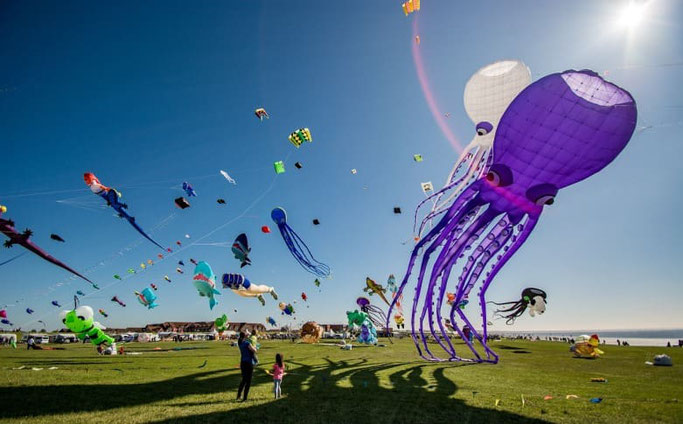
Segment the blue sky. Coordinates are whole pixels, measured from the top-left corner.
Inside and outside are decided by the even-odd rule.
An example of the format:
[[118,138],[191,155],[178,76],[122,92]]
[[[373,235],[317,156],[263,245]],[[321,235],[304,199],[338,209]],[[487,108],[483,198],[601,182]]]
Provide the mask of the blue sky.
[[[531,68],[533,79],[561,70],[590,68],[630,91],[639,105],[639,130],[622,154],[602,172],[560,192],[555,204],[546,210],[529,240],[499,275],[489,291],[489,300],[512,300],[527,286],[543,287],[549,294],[549,310],[543,317],[518,319],[514,329],[642,328],[680,327],[683,321],[680,249],[683,235],[680,167],[682,118],[683,5],[677,1],[653,0],[640,27],[630,30],[614,22],[627,2],[590,0],[570,2],[508,1],[455,2],[423,0],[421,12],[404,18],[399,1],[123,2],[113,5],[89,2],[4,3],[0,8],[0,114],[2,144],[0,200],[19,229],[33,228],[35,242],[73,267],[86,273],[104,289],[98,292],[31,254],[0,268],[0,305],[19,303],[8,308],[11,320],[26,329],[40,326],[30,319],[44,319],[50,329],[58,327],[56,300],[67,306],[78,288],[89,293],[83,303],[107,310],[106,326],[119,327],[171,320],[211,320],[226,311],[231,321],[263,321],[269,314],[284,323],[272,298],[265,307],[224,290],[213,313],[191,285],[191,265],[183,276],[175,273],[177,260],[207,260],[217,273],[240,271],[228,248],[189,244],[232,241],[239,232],[247,232],[253,248],[252,266],[242,270],[253,282],[274,285],[284,301],[298,300],[298,321],[343,322],[369,275],[383,284],[390,273],[402,278],[409,257],[413,207],[423,198],[419,182],[442,183],[458,155],[434,121],[417,78],[411,51],[413,19],[417,21],[429,83],[453,133],[466,145],[474,131],[461,103],[464,83],[479,67],[499,59],[520,58]],[[160,253],[88,191],[81,178],[85,171],[94,172],[104,184],[119,189],[139,223],[164,246],[183,240],[183,249],[144,272],[120,282],[111,277]],[[279,234],[261,234],[274,205],[287,209],[290,223],[322,261],[332,266],[334,276],[319,289],[288,253]],[[136,302],[132,292],[157,283],[160,307],[149,312]],[[172,204],[184,180],[192,183],[199,194],[183,212]],[[291,130],[309,126],[315,141],[296,150],[286,139]],[[286,160],[287,173],[276,176],[271,165],[276,160]],[[272,117],[261,124],[252,113],[262,105]],[[233,187],[219,175],[220,168],[229,172],[239,183]],[[20,252],[18,247],[0,252],[0,262]],[[115,294],[129,304],[124,310],[108,300]],[[62,235],[65,245],[49,240],[50,232]],[[303,290],[310,297],[305,307],[299,298]],[[413,162],[415,152],[424,155],[423,163]],[[23,312],[27,306],[37,311],[31,318]],[[393,215],[392,207],[401,206],[403,214]],[[498,321],[493,329],[511,330]]]

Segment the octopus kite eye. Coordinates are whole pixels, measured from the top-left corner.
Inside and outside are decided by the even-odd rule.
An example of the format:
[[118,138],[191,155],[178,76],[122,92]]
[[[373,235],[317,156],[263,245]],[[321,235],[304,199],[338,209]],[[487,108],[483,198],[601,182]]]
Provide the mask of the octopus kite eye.
[[489,133],[493,130],[493,126],[490,122],[482,121],[476,125],[476,129],[477,135],[481,136],[485,135]]
[[62,319],[62,321],[65,325],[66,323],[66,319]]
[[529,200],[540,206],[545,205],[552,205],[556,196],[558,191],[557,187],[551,184],[540,184],[532,187],[527,190],[526,195]]
[[509,185],[513,183],[513,178],[511,170],[507,166],[500,164],[493,164],[490,169],[485,178],[492,185],[498,187],[504,187]]
[[541,198],[537,199],[535,203],[538,205],[551,205],[555,202],[554,201],[555,196],[551,195],[546,195],[548,196],[542,196]]
[[79,320],[84,321],[85,321],[85,317],[79,315],[78,318]]

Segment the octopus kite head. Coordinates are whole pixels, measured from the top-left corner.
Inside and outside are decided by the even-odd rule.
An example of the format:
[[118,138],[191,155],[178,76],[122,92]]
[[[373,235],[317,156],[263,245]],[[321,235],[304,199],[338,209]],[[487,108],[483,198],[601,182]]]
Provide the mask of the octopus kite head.
[[503,60],[486,65],[473,74],[466,84],[464,92],[464,103],[466,112],[476,127],[476,134],[473,143],[482,146],[490,146],[495,134],[494,130],[510,102],[531,82],[531,74],[529,68],[522,62],[518,60]]
[[287,220],[287,216],[286,212],[283,208],[279,207],[275,207],[271,212],[271,217],[274,222],[279,225],[283,225],[286,224]]
[[502,117],[495,138],[492,164],[485,178],[477,182],[483,199],[498,211],[518,215],[526,213],[535,216],[540,214],[544,205],[552,205],[559,190],[597,173],[615,159],[629,141],[636,125],[637,113],[635,102],[629,93],[613,84],[606,81],[592,71],[567,71],[560,74],[551,74],[530,85],[515,98]]
[[60,318],[66,327],[71,331],[75,333],[81,333],[90,329],[94,325],[93,320],[94,314],[93,309],[89,306],[80,306],[72,311],[62,311],[60,314]]

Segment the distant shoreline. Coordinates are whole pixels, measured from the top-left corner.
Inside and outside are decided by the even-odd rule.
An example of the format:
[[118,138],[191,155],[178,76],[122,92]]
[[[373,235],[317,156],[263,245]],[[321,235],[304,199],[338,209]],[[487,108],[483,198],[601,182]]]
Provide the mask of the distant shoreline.
[[601,340],[610,345],[617,345],[617,340],[626,341],[633,346],[666,347],[667,343],[671,343],[674,347],[678,346],[678,340],[683,340],[683,329],[630,330],[603,330],[593,329],[591,330],[527,331],[491,331],[489,335],[498,335],[502,337],[529,337],[534,338],[538,337],[545,341],[548,337],[553,338],[561,338],[576,339],[578,336],[586,334],[598,334]]

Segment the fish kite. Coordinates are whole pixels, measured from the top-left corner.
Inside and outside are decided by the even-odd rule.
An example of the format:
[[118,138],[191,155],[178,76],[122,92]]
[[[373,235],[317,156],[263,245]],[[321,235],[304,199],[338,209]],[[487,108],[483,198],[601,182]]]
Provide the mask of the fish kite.
[[178,267],[177,266],[176,271],[177,273],[182,274],[185,272],[180,268]]
[[113,302],[115,302],[119,304],[120,306],[125,307],[126,307],[126,304],[120,300],[119,300],[117,296],[115,296],[110,300]]
[[158,289],[158,287],[153,283],[151,283],[150,286],[153,290],[157,291]]
[[134,294],[136,295],[138,302],[149,309],[152,309],[158,306],[155,302],[157,297],[150,288],[146,288],[140,292],[134,291]]
[[122,280],[122,279],[118,274],[114,274],[113,277],[114,278],[118,280]]
[[187,182],[183,182],[182,184],[182,188],[186,193],[188,197],[196,197],[197,195],[195,191],[191,185]]
[[57,307],[61,307],[61,305],[55,300],[54,299],[51,303],[52,305]]
[[166,281],[170,283],[171,281],[171,279],[166,275],[165,274],[164,278]]
[[134,274],[137,272],[132,268],[130,268],[126,271],[130,274]]
[[51,234],[50,237],[53,240],[61,242],[65,242],[65,240],[63,238],[56,234]]
[[10,248],[16,244],[20,245],[27,250],[35,254],[45,260],[61,268],[66,270],[88,282],[92,285],[95,285],[92,281],[49,254],[32,242],[30,239],[33,233],[30,229],[26,229],[23,233],[19,233],[14,227],[14,222],[11,220],[7,220],[1,217],[4,209],[0,209],[0,231],[9,238],[4,243],[5,248]]
[[120,218],[125,218],[140,234],[158,247],[165,251],[164,248],[143,231],[143,230],[136,222],[135,218],[126,212],[128,205],[120,202],[121,194],[114,189],[102,185],[95,175],[92,173],[84,173],[84,180],[92,192],[103,198],[112,209],[116,212]]
[[302,292],[301,295],[301,299],[302,297],[303,301],[307,301],[307,296],[305,292]]
[[103,309],[99,309],[98,311],[102,316],[107,317],[108,317],[108,315]]
[[218,200],[217,198],[217,203],[220,204],[221,204],[225,205],[226,203],[226,201],[224,199],[220,198]]
[[255,111],[255,113],[256,117],[260,119],[260,121],[263,121],[265,119],[269,119],[269,115],[268,114],[264,108],[257,108]]
[[298,148],[304,141],[308,142],[312,142],[312,138],[310,130],[307,128],[300,128],[290,134],[288,138],[290,142]]
[[314,285],[317,287],[320,287],[320,283],[321,284],[320,280],[316,278],[314,281]]
[[272,232],[268,226],[262,226],[261,229],[262,232],[267,234]]
[[179,260],[178,263],[179,265],[184,266],[185,266],[184,262],[181,260]]
[[245,233],[240,233],[237,237],[234,242],[231,249],[234,255],[235,259],[238,259],[241,263],[241,268],[247,265],[251,265],[251,260],[247,257],[251,250],[249,247],[247,237]]
[[26,308],[26,313],[31,314],[35,313],[33,312],[35,311],[29,308]]
[[213,309],[218,302],[214,299],[214,295],[220,295],[221,293],[215,289],[215,275],[208,263],[202,261],[197,264],[194,271],[193,283],[200,296],[204,297],[208,297],[210,309]]
[[230,183],[234,185],[236,185],[236,181],[225,171],[224,170],[220,170],[221,175]]
[[198,266],[198,262],[192,258],[190,258],[190,262],[196,266],[197,264]]
[[13,326],[13,324],[7,319],[1,319],[0,322],[3,324]]
[[85,292],[84,294],[81,290],[79,290],[75,293],[80,296],[85,296]]

